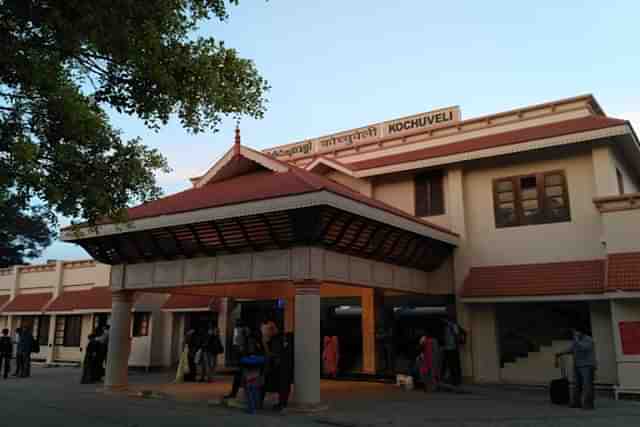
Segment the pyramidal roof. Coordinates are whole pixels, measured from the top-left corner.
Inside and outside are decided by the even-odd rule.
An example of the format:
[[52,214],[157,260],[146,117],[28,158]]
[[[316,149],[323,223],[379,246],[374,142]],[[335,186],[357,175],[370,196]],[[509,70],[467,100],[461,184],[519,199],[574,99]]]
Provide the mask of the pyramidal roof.
[[188,212],[249,202],[253,202],[322,191],[326,191],[415,222],[454,236],[457,234],[445,228],[420,219],[380,201],[366,196],[330,179],[276,159],[268,155],[254,150],[240,144],[237,137],[234,146],[224,155],[201,177],[192,179],[193,188],[128,209],[128,220],[133,221],[141,219]]

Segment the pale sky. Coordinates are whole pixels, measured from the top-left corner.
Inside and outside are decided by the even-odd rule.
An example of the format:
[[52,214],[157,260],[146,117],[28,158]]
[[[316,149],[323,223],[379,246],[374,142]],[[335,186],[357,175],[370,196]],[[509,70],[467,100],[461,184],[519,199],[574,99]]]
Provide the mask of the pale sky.
[[[202,26],[200,34],[224,40],[227,47],[236,48],[241,56],[252,59],[273,88],[268,94],[268,111],[262,121],[244,119],[241,124],[243,144],[260,149],[451,105],[459,105],[464,119],[572,96],[593,93],[608,115],[633,121],[636,131],[640,131],[640,55],[637,30],[640,1],[591,1],[485,2],[471,1],[441,2],[418,0],[395,1],[327,0],[320,2],[244,0],[230,10],[231,18],[227,23],[209,22]],[[129,138],[140,136],[147,145],[159,148],[168,159],[174,172],[157,178],[167,194],[188,188],[188,177],[200,175],[228,149],[233,140],[234,122],[227,120],[218,133],[188,134],[176,120],[157,132],[148,130],[137,118],[112,114],[113,123]],[[87,254],[77,246],[56,241],[39,260],[88,258]]]

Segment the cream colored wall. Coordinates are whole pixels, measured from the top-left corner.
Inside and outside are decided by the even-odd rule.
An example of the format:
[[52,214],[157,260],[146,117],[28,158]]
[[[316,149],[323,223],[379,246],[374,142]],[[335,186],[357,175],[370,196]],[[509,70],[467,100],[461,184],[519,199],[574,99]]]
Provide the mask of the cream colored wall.
[[[521,264],[604,258],[604,253],[600,240],[602,233],[601,218],[592,201],[594,194],[593,165],[591,156],[589,152],[573,155],[575,156],[506,165],[501,167],[487,168],[466,171],[464,179],[464,187],[467,233],[473,266]],[[551,224],[499,228],[495,226],[492,183],[497,178],[550,171],[565,170],[570,200],[571,221]]]
[[491,304],[479,304],[474,306],[471,312],[473,333],[469,343],[472,347],[474,381],[478,382],[495,383],[500,382],[500,360],[496,319],[495,310],[495,305]]
[[371,196],[372,187],[370,181],[366,179],[361,179],[349,176],[338,171],[332,170],[325,174],[325,177],[342,184],[364,195]]
[[614,212],[607,212],[602,214],[604,225],[603,239],[606,243],[607,252],[612,254],[614,253],[635,252],[640,251],[640,209],[633,209]]
[[19,289],[45,288],[50,288],[52,292],[54,287],[57,282],[57,275],[55,271],[47,271],[43,272],[21,272],[19,280]]
[[636,171],[633,173],[629,163],[625,160],[623,155],[619,152],[613,149],[613,158],[614,166],[621,174],[623,178],[624,188],[625,194],[629,193],[633,193],[640,192],[640,183],[637,178],[640,174],[640,171]]
[[13,273],[13,269],[0,269],[0,294],[6,294],[10,293],[15,281],[15,275],[11,273]]
[[622,346],[619,327],[619,322],[626,321],[640,321],[640,300],[635,299],[631,300],[615,300],[611,302],[612,321],[614,332],[613,336],[615,344],[619,386],[628,387],[640,388],[640,355],[625,355],[622,350]]
[[399,175],[377,177],[373,183],[373,197],[414,216],[415,212],[415,187],[412,175],[403,174]]
[[93,266],[90,266],[78,268],[65,268],[63,275],[63,286],[66,287],[82,285],[105,286],[109,286],[109,278],[110,266],[105,264],[97,263]]
[[609,301],[593,301],[590,305],[592,335],[594,340],[598,367],[596,374],[596,382],[607,384],[615,384],[617,381],[617,374],[615,348],[612,331],[610,305]]

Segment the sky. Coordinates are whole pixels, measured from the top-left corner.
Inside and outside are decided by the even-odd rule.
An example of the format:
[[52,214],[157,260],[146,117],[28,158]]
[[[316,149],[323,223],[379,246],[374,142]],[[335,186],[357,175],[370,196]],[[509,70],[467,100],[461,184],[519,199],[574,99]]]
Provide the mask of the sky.
[[[363,0],[308,2],[288,0],[244,0],[231,8],[228,22],[211,21],[203,23],[196,35],[215,38],[236,49],[242,57],[252,59],[271,86],[266,113],[262,120],[243,119],[241,123],[242,144],[260,149],[452,105],[460,106],[463,119],[583,94],[593,94],[608,115],[633,121],[636,131],[640,131],[640,50],[636,28],[640,11],[640,1],[568,1],[506,2],[398,0],[394,2]],[[185,131],[177,120],[156,131],[148,130],[138,118],[114,114],[110,116],[114,125],[122,129],[126,138],[141,137],[147,145],[158,148],[167,158],[174,172],[158,176],[158,181],[167,195],[188,188],[188,177],[202,175],[233,143],[234,122],[230,119],[221,124],[219,131],[194,135]],[[36,262],[52,259],[79,259],[89,257],[79,246],[55,241]]]

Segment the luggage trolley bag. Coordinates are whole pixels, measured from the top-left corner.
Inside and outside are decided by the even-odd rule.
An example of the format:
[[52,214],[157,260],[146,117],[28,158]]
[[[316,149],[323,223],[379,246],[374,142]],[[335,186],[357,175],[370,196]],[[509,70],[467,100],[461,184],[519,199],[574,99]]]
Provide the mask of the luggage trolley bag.
[[564,357],[560,357],[559,360],[562,378],[556,379],[551,381],[550,386],[550,398],[552,403],[558,405],[568,405],[570,401],[570,385],[565,364]]

